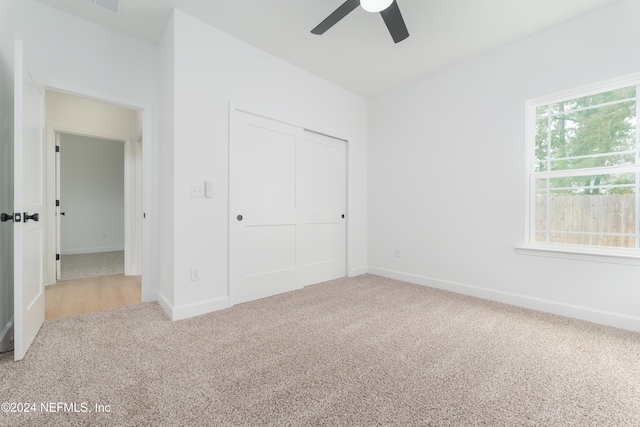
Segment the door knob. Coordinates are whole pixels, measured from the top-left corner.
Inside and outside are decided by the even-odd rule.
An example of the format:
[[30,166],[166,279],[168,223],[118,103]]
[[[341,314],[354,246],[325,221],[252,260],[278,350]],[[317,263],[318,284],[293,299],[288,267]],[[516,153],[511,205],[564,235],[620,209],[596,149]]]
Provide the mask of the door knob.
[[30,219],[36,222],[40,221],[39,220],[39,214],[37,213],[31,214],[33,215],[28,215],[28,214],[26,211],[24,214],[24,221],[25,223],[29,221]]
[[242,215],[238,215],[237,218],[238,221],[242,221],[243,220],[243,216]]
[[14,215],[12,214],[2,213],[0,216],[0,221],[2,222],[6,222],[10,220],[13,221],[14,217]]

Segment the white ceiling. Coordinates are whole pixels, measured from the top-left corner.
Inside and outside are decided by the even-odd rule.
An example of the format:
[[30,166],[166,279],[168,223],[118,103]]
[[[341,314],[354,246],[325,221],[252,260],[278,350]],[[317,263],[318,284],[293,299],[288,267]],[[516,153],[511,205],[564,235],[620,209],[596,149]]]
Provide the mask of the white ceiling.
[[359,7],[320,37],[309,32],[345,0],[122,0],[122,13],[117,15],[82,0],[37,0],[42,3],[65,11],[113,29],[157,44],[174,7],[257,47],[364,97],[372,97],[420,77],[433,73],[481,53],[524,37],[607,4],[615,0],[397,0],[410,34],[409,38],[398,44],[394,44],[380,15],[367,13]]

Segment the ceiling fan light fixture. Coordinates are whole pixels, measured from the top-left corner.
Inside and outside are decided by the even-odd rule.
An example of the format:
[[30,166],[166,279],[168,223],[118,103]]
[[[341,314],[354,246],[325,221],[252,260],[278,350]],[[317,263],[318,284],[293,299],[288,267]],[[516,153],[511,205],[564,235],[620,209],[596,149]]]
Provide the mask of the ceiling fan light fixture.
[[369,12],[375,13],[376,12],[380,12],[388,8],[393,2],[393,0],[360,0],[360,3],[363,9]]
[[376,12],[380,13],[395,44],[400,42],[409,36],[407,28],[396,0],[346,0],[340,6],[319,24],[311,30],[311,34],[321,35],[331,28],[359,6],[370,12]]

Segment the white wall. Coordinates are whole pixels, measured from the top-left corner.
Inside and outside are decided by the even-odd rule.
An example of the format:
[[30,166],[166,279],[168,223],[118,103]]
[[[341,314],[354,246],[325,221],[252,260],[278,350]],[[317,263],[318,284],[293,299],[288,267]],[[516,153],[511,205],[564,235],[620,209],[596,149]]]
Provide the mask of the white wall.
[[[13,123],[14,119],[13,108],[14,51],[13,22],[14,18],[13,9],[13,1],[0,1],[0,212],[13,213]],[[6,349],[12,336],[13,312],[13,222],[0,223],[0,352]]]
[[[229,106],[230,102],[297,125],[349,140],[348,257],[348,271],[351,276],[366,272],[366,101],[359,97],[240,41],[177,10],[173,22],[173,48],[169,39],[164,42],[167,51],[174,50],[174,64],[167,63],[163,70],[173,72],[173,91],[168,81],[166,91],[174,96],[174,121],[173,140],[164,140],[162,150],[173,151],[173,203],[166,206],[173,208],[173,231],[161,227],[162,239],[174,239],[174,246],[162,248],[167,259],[173,259],[174,296],[164,296],[164,306],[173,318],[180,318],[228,306],[228,166]],[[214,181],[214,198],[190,199],[189,192],[190,183],[201,183],[206,180]],[[190,282],[190,267],[200,267],[200,281]],[[169,169],[163,161],[163,170]]]
[[95,136],[101,136],[111,138],[136,139],[142,130],[139,111],[112,104],[101,102],[56,91],[48,90],[46,94],[46,123],[48,127],[74,133]]
[[[640,331],[640,267],[607,263],[516,255],[515,246],[524,242],[526,184],[525,173],[525,100],[634,72],[640,71],[640,57],[637,53],[640,36],[640,1],[621,0],[603,8],[474,59],[371,100],[369,106],[369,272],[460,292]],[[395,257],[394,248],[401,248],[401,257]]]
[[158,215],[159,225],[158,236],[159,254],[158,298],[164,307],[173,307],[174,303],[174,217],[174,186],[173,182],[174,172],[174,129],[175,117],[174,112],[175,84],[174,21],[172,16],[167,26],[159,47],[161,60],[160,71],[160,114],[162,118],[160,126],[159,146],[159,168],[162,172],[159,176],[159,187],[165,190],[160,197]]
[[144,208],[147,215],[145,222],[145,232],[152,243],[144,246],[144,265],[153,267],[149,275],[143,276],[143,300],[153,299],[153,291],[158,282],[157,257],[157,207],[159,189],[157,185],[157,156],[159,85],[159,51],[157,46],[131,38],[31,0],[21,0],[17,6],[16,32],[18,37],[24,40],[25,49],[37,65],[36,76],[42,83],[52,88],[77,93],[134,108],[145,109],[145,120],[152,120],[151,124],[145,124],[144,153],[146,175],[150,174],[153,179],[148,179],[144,194]]
[[60,134],[60,210],[66,213],[61,218],[61,235],[61,255],[103,252],[124,250],[124,142],[67,134]]

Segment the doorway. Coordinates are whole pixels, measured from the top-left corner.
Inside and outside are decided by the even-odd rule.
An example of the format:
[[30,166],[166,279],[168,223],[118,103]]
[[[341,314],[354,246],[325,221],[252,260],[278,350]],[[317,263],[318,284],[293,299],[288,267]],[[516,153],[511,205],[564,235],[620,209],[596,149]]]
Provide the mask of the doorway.
[[46,90],[46,117],[49,164],[47,195],[54,207],[48,215],[51,230],[47,236],[47,258],[46,319],[84,313],[141,302],[142,272],[142,139],[142,111],[53,90]]
[[124,255],[125,251],[124,238],[124,209],[125,191],[124,168],[124,141],[113,140],[70,134],[56,133],[57,145],[60,149],[57,153],[57,186],[59,190],[56,198],[59,208],[56,238],[60,256],[56,274],[57,281],[75,280],[114,275],[124,275]]

